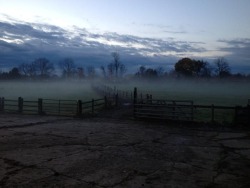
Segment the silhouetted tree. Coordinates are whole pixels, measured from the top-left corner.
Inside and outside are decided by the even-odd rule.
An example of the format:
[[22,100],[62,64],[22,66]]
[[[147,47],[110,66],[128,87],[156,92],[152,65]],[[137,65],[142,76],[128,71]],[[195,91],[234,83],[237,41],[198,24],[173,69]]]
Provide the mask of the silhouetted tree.
[[79,79],[83,79],[85,76],[84,72],[84,68],[82,67],[78,67],[77,70],[77,74]]
[[121,77],[125,74],[126,70],[126,68],[124,64],[120,64],[119,71],[119,73]]
[[162,66],[158,66],[160,67],[157,67],[156,71],[158,76],[163,76],[165,71],[163,67]]
[[115,67],[114,69],[114,65],[115,64],[111,63],[107,65],[108,73],[108,74],[111,79],[114,75],[115,69],[114,71]]
[[144,66],[140,66],[139,70],[138,71],[135,75],[137,77],[146,79],[150,79],[158,77],[158,74],[156,69],[148,68],[148,69]]
[[18,67],[20,74],[21,74],[25,76],[29,76],[29,72],[30,64],[24,63],[23,63]]
[[10,70],[12,71],[9,71],[9,73],[8,77],[11,79],[20,79],[21,78],[21,74],[19,72],[18,68],[15,67]]
[[195,77],[205,76],[205,75],[207,76],[211,74],[211,70],[208,63],[203,61],[197,60],[193,60],[189,58],[181,58],[175,65],[175,71],[180,74],[188,77],[197,76]]
[[112,62],[107,65],[107,72],[104,66],[101,66],[100,68],[104,77],[109,77],[111,79],[115,77],[115,78],[122,77],[126,71],[126,66],[120,62],[120,57],[119,53],[115,52],[111,53],[112,58],[113,58]]
[[220,77],[220,78],[224,78],[230,76],[231,74],[231,70],[229,65],[225,59],[226,58],[221,57],[223,58],[217,58],[219,59],[215,60],[215,69],[216,75]]
[[36,76],[37,68],[35,62],[33,62],[29,64],[27,63],[23,63],[18,67],[20,74],[21,74],[25,77],[29,77],[34,78]]
[[145,77],[148,78],[155,78],[159,75],[157,75],[157,71],[155,69],[149,68],[147,69],[146,69],[145,73]]
[[193,60],[192,60],[189,58],[184,58],[180,60],[175,64],[175,70],[176,72],[181,74],[185,76],[192,76],[194,69],[194,64]]
[[202,62],[202,66],[198,74],[201,78],[202,77],[208,78],[212,76],[212,73],[213,69],[208,62],[206,62],[200,61]]
[[120,56],[118,52],[115,52],[111,53],[111,54],[113,58],[113,62],[114,70],[116,78],[118,77],[118,72],[119,70],[121,65],[120,60]]
[[144,76],[146,68],[145,66],[140,66],[138,70],[135,74],[136,77],[138,77],[142,78]]
[[124,76],[122,75],[126,72],[126,68],[124,64],[122,64],[120,60],[120,56],[118,52],[113,52],[114,53],[111,53],[112,58],[113,56],[113,63],[112,63],[108,65],[109,67],[108,66],[109,71],[112,75],[113,76],[114,74],[117,79],[118,77],[119,76]]
[[39,58],[37,59],[33,62],[36,68],[37,75],[41,77],[42,78],[46,78],[50,76],[53,72],[54,71],[54,67],[53,63],[51,63],[48,59],[44,58]]
[[62,69],[62,73],[63,77],[69,78],[73,78],[76,72],[74,60],[71,58],[67,58],[63,59],[60,63],[60,68]]
[[101,66],[100,68],[104,78],[108,77],[107,76],[106,71],[104,66]]
[[93,66],[88,66],[87,69],[87,73],[89,78],[93,79],[94,78],[96,74],[95,69]]

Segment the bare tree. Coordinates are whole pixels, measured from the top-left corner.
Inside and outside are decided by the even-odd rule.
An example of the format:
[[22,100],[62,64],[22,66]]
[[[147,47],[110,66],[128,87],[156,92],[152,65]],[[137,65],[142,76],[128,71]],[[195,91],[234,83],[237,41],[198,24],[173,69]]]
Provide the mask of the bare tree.
[[126,71],[126,68],[124,64],[121,64],[119,68],[119,72],[121,77],[123,76]]
[[46,77],[50,76],[51,74],[54,70],[54,66],[48,59],[44,58],[39,58],[37,59],[33,62],[36,67],[37,74],[41,77],[43,78]]
[[88,66],[87,69],[88,77],[92,79],[95,77],[96,71],[95,73],[95,68],[92,66]]
[[100,68],[105,79],[107,77],[105,68],[106,67],[102,66]]
[[62,70],[62,75],[67,78],[72,78],[74,75],[76,71],[75,67],[76,67],[73,59],[71,58],[67,58],[63,59],[60,63],[60,66]]
[[78,67],[77,70],[77,74],[79,79],[83,79],[85,77],[84,72],[84,68],[82,67]]
[[107,67],[106,71],[104,66],[101,66],[100,68],[102,72],[104,77],[115,78],[113,77],[118,78],[119,76],[122,77],[126,71],[126,69],[125,65],[120,62],[120,57],[119,53],[115,52],[111,53],[112,58],[113,56],[113,61],[107,65]]
[[215,71],[218,77],[219,76],[220,78],[224,77],[227,77],[231,75],[231,70],[229,65],[227,61],[222,57],[220,58],[218,58],[215,62]]
[[158,76],[163,76],[165,71],[163,67],[162,66],[158,66],[160,67],[157,67],[156,71]]
[[18,68],[21,75],[22,74],[24,76],[29,76],[29,71],[30,65],[26,63],[22,63]]
[[37,69],[36,65],[33,61],[31,64],[26,63],[22,63],[18,68],[21,75],[22,74],[23,76],[34,77],[36,75]]
[[111,63],[110,64],[109,63],[107,67],[109,76],[111,79],[114,75],[114,71],[115,73],[114,68],[115,70],[114,65],[115,64]]
[[111,53],[111,54],[113,58],[113,62],[116,79],[118,76],[118,74],[121,64],[120,60],[120,56],[118,52],[115,52]]

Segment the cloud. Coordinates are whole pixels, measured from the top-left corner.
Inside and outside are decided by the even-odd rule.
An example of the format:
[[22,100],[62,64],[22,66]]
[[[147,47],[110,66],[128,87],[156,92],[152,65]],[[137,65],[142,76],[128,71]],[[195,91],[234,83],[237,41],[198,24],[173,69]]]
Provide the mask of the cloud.
[[242,61],[242,63],[246,63],[249,64],[250,62],[250,38],[239,38],[241,39],[225,40],[219,40],[217,41],[223,43],[227,46],[220,48],[221,51],[225,51],[229,53],[230,54],[229,57],[236,60],[237,59],[238,61]]
[[126,64],[133,66],[141,64],[159,64],[168,63],[179,56],[185,54],[197,53],[207,51],[200,46],[200,42],[179,41],[172,38],[166,39],[159,39],[133,36],[131,35],[123,35],[116,33],[109,32],[103,33],[94,33],[90,32],[84,28],[74,27],[67,29],[47,24],[39,23],[30,23],[11,19],[11,21],[0,21],[0,65],[18,66],[19,63],[30,62],[39,57],[46,57],[57,63],[63,57],[72,57],[78,62],[76,63],[85,65],[90,64],[94,64],[98,67],[102,64],[109,63],[111,59],[110,53],[117,50]]
[[236,38],[238,39],[233,39],[229,40],[221,39],[217,41],[223,44],[223,47],[220,47],[218,50],[226,53],[227,55],[225,57],[229,63],[232,68],[233,71],[236,72],[249,73],[250,59],[250,38]]

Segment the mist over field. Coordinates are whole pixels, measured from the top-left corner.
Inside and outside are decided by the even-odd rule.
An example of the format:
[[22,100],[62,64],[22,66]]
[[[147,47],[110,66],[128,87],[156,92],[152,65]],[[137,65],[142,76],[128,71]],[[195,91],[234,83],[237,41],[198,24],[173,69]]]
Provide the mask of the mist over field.
[[250,97],[250,82],[237,82],[214,80],[203,80],[205,81],[197,80],[166,80],[162,81],[140,81],[121,83],[116,88],[125,89],[137,87],[139,95],[141,94],[151,94],[153,97],[153,99],[174,100],[193,100],[195,104],[199,104],[210,105],[212,104],[217,105],[225,105],[230,106],[241,105],[246,106]]
[[135,87],[137,87],[139,98],[141,94],[145,97],[146,94],[152,94],[153,99],[172,100],[192,100],[196,104],[212,105],[211,104],[217,105],[234,106],[239,105],[246,106],[250,97],[250,82],[238,82],[215,80],[174,80],[146,81],[129,79],[127,80],[110,82],[99,80],[91,81],[89,80],[77,81],[6,81],[0,82],[0,97],[4,97],[7,99],[17,99],[18,97],[22,97],[27,100],[33,99],[35,100],[39,98],[50,99],[73,100],[81,100],[86,101],[94,98],[96,99],[104,96],[98,95],[92,88],[92,84],[99,86],[108,85],[106,86],[131,93]]
[[34,81],[30,82],[16,81],[6,81],[4,82],[0,82],[0,96],[9,99],[16,99],[19,97],[21,97],[27,100],[34,99],[42,98],[47,99],[73,100],[89,100],[93,98],[97,98],[97,94],[92,91],[90,82],[84,81],[79,82],[75,81],[71,82],[67,81],[52,81],[48,82],[44,81]]

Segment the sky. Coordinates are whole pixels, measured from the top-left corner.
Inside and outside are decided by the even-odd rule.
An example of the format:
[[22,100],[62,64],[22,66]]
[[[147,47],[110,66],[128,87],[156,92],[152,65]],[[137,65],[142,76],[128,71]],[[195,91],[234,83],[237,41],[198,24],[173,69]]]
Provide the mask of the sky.
[[90,64],[98,66],[110,62],[110,52],[115,51],[120,52],[121,58],[132,69],[141,65],[154,66],[163,66],[167,69],[171,69],[178,59],[185,57],[206,60],[210,62],[219,57],[225,57],[232,68],[239,72],[250,72],[250,10],[250,0],[244,0],[122,0],[7,0],[0,0],[0,68],[12,64],[22,63],[42,56],[46,56],[53,61],[57,61],[65,56],[71,56],[79,64]]

